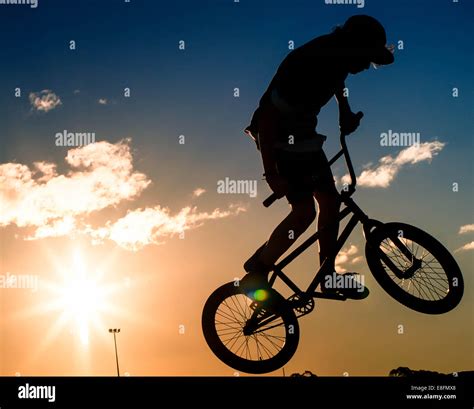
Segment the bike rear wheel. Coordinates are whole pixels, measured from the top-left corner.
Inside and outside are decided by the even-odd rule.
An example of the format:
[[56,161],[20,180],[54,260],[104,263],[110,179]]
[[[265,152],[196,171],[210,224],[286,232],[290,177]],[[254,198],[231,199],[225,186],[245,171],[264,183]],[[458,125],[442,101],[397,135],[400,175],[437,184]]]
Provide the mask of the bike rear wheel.
[[267,373],[278,369],[287,363],[295,353],[299,342],[299,329],[298,322],[293,309],[288,306],[282,296],[274,290],[267,291],[267,300],[262,302],[256,302],[243,293],[233,281],[220,287],[211,294],[204,307],[202,318],[202,328],[207,343],[216,356],[227,365],[239,371],[256,374]]
[[425,232],[413,226],[402,223],[386,223],[379,226],[369,235],[365,250],[368,265],[375,278],[385,291],[400,303],[416,311],[428,314],[441,314],[449,311],[456,307],[462,298],[464,290],[464,285],[461,271],[454,258],[446,248],[434,238]]

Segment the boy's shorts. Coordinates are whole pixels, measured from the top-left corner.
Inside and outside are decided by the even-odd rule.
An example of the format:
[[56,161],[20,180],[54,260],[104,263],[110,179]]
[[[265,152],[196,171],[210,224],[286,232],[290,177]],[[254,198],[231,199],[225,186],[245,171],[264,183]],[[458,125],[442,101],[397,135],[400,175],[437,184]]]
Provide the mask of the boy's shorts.
[[333,175],[326,156],[322,149],[316,152],[294,154],[282,151],[277,151],[277,165],[279,174],[288,179],[289,190],[286,196],[289,203],[292,204],[313,197],[313,192],[325,192],[334,194],[338,194]]
[[[279,108],[280,115],[277,121],[279,130],[277,138],[281,141],[276,149],[277,166],[279,174],[287,178],[289,185],[289,191],[286,197],[290,204],[313,197],[314,192],[324,192],[338,194],[331,169],[322,147],[327,137],[316,132],[317,117],[310,112],[288,113]],[[290,145],[288,141],[288,135],[294,135],[294,144]],[[275,93],[271,96],[275,97]]]
[[313,193],[318,191],[338,194],[332,172],[322,146],[327,137],[316,132],[317,116],[309,111],[292,111],[283,106],[283,101],[276,92],[272,92],[272,102],[258,108],[254,115],[250,126],[246,128],[246,132],[256,136],[255,140],[259,149],[259,133],[262,129],[269,128],[275,133],[274,137],[278,141],[275,151],[278,173],[288,179],[289,191],[286,196],[290,204],[313,197]]

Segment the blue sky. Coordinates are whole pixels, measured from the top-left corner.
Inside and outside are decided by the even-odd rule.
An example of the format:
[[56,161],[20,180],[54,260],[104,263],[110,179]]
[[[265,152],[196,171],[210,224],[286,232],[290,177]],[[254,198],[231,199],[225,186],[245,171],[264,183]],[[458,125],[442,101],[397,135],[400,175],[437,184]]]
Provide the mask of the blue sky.
[[[35,161],[55,162],[61,174],[69,170],[63,161],[68,149],[54,146],[56,132],[95,132],[97,139],[114,143],[130,136],[135,169],[154,181],[139,198],[108,211],[106,218],[119,217],[130,208],[160,204],[171,207],[174,212],[187,205],[192,191],[199,186],[208,191],[199,204],[206,210],[229,205],[236,198],[215,194],[216,181],[225,177],[259,180],[259,197],[251,202],[245,216],[205,232],[199,243],[208,258],[215,243],[221,246],[215,270],[231,262],[234,269],[258,246],[288,210],[283,200],[267,211],[260,203],[271,192],[261,179],[262,166],[254,144],[242,132],[278,66],[287,53],[290,39],[298,46],[329,31],[353,14],[371,14],[384,24],[390,45],[403,41],[404,50],[396,49],[394,65],[348,77],[346,84],[352,109],[366,113],[360,128],[348,141],[358,176],[366,165],[376,169],[379,159],[388,155],[394,158],[402,148],[379,146],[381,132],[421,132],[421,142],[441,141],[445,146],[431,161],[404,165],[387,188],[361,187],[354,198],[373,217],[416,224],[440,239],[452,251],[472,240],[471,235],[459,235],[460,226],[472,224],[474,202],[472,157],[473,147],[473,28],[474,2],[465,0],[454,3],[450,0],[366,0],[363,10],[351,5],[325,5],[323,0],[218,0],[131,0],[130,4],[120,0],[40,0],[36,10],[25,6],[0,6],[0,56],[3,66],[0,82],[0,163],[21,163],[30,166]],[[320,113],[318,131],[329,136],[324,149],[329,157],[338,150],[338,121],[336,104],[332,100]],[[46,113],[33,111],[27,95],[47,89],[59,96],[63,104]],[[27,246],[30,251],[41,255],[37,242],[13,240],[17,231],[11,226],[1,232],[13,255]],[[457,253],[461,265],[467,273],[472,263],[472,251]],[[472,318],[472,296],[458,317]],[[151,245],[144,252],[150,266],[158,259]],[[20,261],[8,256],[4,267],[12,269]],[[346,172],[341,162],[333,170],[339,178]],[[141,264],[140,253],[123,257]],[[447,321],[447,327],[461,332],[455,321]],[[185,146],[176,143],[181,133],[187,138]],[[123,88],[131,88],[131,98],[123,98]],[[13,97],[17,86],[22,89],[22,98]],[[184,51],[177,49],[180,39],[187,43]],[[76,41],[76,51],[69,50],[69,40]],[[459,88],[459,97],[452,98],[452,87]],[[426,329],[427,338],[437,330],[434,326]],[[233,98],[234,87],[240,88],[240,98]],[[452,192],[452,183],[459,183],[459,192]],[[213,283],[200,289],[207,295]],[[222,255],[234,248],[228,259]],[[388,311],[380,309],[380,320]],[[107,104],[98,104],[99,99],[107,99]],[[458,336],[472,336],[472,330]],[[162,252],[159,260],[168,260]],[[235,236],[242,237],[237,246]]]
[[[450,143],[450,151],[462,156],[457,165],[467,162],[467,148],[471,139],[469,102],[472,97],[472,54],[470,17],[474,7],[471,2],[452,3],[448,1],[367,1],[363,10],[353,6],[324,5],[322,1],[243,1],[236,3],[221,0],[160,2],[134,0],[128,4],[118,0],[69,2],[43,0],[37,9],[11,6],[2,8],[3,51],[9,74],[2,82],[7,91],[19,85],[26,91],[50,88],[64,99],[63,113],[44,118],[32,118],[22,126],[35,126],[35,140],[41,139],[41,131],[49,132],[48,121],[62,121],[70,127],[87,117],[90,127],[105,135],[115,137],[128,131],[136,137],[138,143],[160,145],[153,132],[196,134],[198,153],[206,159],[209,146],[225,155],[228,148],[245,155],[247,147],[239,136],[278,65],[287,52],[287,42],[292,39],[297,46],[343,22],[349,15],[362,12],[376,16],[386,26],[389,43],[403,40],[405,49],[397,52],[396,64],[376,72],[370,71],[348,79],[353,108],[367,113],[361,131],[366,138],[388,129],[422,131],[422,138],[439,137]],[[3,119],[17,124],[29,107],[10,101],[11,93],[2,92]],[[81,89],[81,98],[97,99],[103,97],[117,100],[118,105],[111,111],[99,106],[87,106],[72,95],[73,89]],[[321,133],[335,134],[338,128],[333,104],[321,115]],[[124,86],[131,86],[133,101],[124,101],[120,94]],[[377,144],[366,144],[363,149],[369,160]],[[14,133],[5,136],[7,147],[16,143]],[[67,47],[69,39],[77,41],[77,51],[69,51]],[[186,52],[178,52],[177,41],[186,40]],[[451,90],[456,85],[460,90],[460,98],[452,99]],[[232,91],[238,85],[242,96],[237,100],[232,97]],[[470,170],[462,166],[461,174]]]
[[[439,204],[439,211],[460,201],[472,200],[471,179],[472,123],[472,26],[470,22],[474,6],[472,2],[428,1],[366,1],[364,9],[353,6],[325,5],[323,1],[243,1],[236,3],[221,0],[168,2],[135,0],[128,4],[118,0],[70,2],[43,0],[37,10],[24,6],[4,6],[0,19],[4,31],[2,51],[8,74],[2,77],[1,119],[9,131],[2,134],[4,161],[17,160],[27,162],[38,158],[60,160],[64,152],[51,148],[52,135],[61,130],[95,131],[98,138],[116,141],[131,135],[146,173],[158,176],[171,166],[181,170],[182,191],[191,188],[184,182],[199,183],[191,177],[197,167],[202,175],[219,173],[221,169],[241,177],[254,178],[261,173],[261,166],[252,144],[241,132],[282,59],[288,52],[288,40],[294,40],[296,46],[327,32],[353,14],[366,13],[378,18],[385,25],[389,44],[404,41],[404,50],[396,50],[396,64],[349,77],[347,83],[353,109],[364,111],[365,117],[351,147],[356,166],[374,162],[387,154],[396,154],[398,148],[383,148],[378,144],[380,132],[420,132],[422,141],[441,140],[446,146],[430,167],[422,165],[414,173],[406,171],[402,191]],[[63,100],[63,106],[45,115],[32,115],[26,94],[50,88]],[[318,131],[330,136],[325,148],[329,155],[337,149],[337,110],[333,100],[320,114]],[[174,142],[180,133],[186,135],[190,149],[184,149]],[[458,195],[446,194],[454,180],[462,185]],[[18,85],[25,94],[21,100],[13,98],[12,91]],[[131,87],[132,99],[122,98],[123,87]],[[104,97],[112,103],[104,107],[95,102]],[[68,45],[71,39],[76,40],[77,50],[69,51]],[[178,51],[179,40],[186,40],[186,51]],[[452,87],[459,87],[459,98],[451,98]],[[233,98],[233,87],[240,87],[240,98]],[[428,184],[422,195],[412,188]],[[467,206],[458,216],[468,218]],[[334,172],[342,177],[342,164]]]

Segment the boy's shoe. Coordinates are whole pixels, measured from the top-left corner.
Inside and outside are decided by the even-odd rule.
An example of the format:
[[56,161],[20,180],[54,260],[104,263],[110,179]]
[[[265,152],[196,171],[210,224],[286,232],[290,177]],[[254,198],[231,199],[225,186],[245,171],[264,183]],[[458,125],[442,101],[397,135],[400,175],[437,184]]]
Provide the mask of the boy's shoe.
[[247,293],[253,293],[258,290],[266,290],[270,289],[270,285],[268,281],[268,275],[271,269],[259,260],[259,256],[261,251],[265,245],[261,246],[251,258],[244,263],[244,270],[248,273],[240,281],[240,287]]
[[263,271],[265,270],[265,266],[260,260],[260,255],[262,251],[265,247],[267,243],[264,243],[263,245],[259,247],[251,257],[245,262],[243,266],[244,270],[248,273],[250,273],[258,271]]
[[[320,286],[323,293],[327,294],[331,294],[331,293],[343,295],[344,297],[352,299],[362,299],[366,298],[369,294],[369,289],[362,284],[357,278],[359,274],[354,272],[342,273],[344,274],[331,273],[326,276],[322,281]],[[337,279],[333,281],[332,285],[327,285],[326,280],[327,276],[332,274],[336,274],[338,276],[332,276]]]

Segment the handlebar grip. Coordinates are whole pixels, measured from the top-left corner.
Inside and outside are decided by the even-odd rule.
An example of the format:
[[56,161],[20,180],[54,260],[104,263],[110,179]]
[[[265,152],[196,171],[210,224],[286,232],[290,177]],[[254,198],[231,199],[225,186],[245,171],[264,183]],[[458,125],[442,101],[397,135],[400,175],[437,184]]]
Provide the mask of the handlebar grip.
[[266,207],[267,207],[271,206],[274,202],[280,198],[276,193],[272,193],[268,198],[263,201],[263,205]]
[[[358,111],[355,115],[357,119],[359,122],[360,124],[360,120],[364,117],[364,113],[362,111]],[[345,132],[344,133],[341,129],[340,138],[341,142],[346,139],[344,138],[349,135]]]

